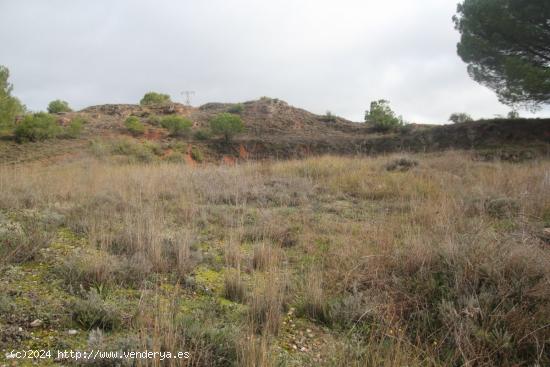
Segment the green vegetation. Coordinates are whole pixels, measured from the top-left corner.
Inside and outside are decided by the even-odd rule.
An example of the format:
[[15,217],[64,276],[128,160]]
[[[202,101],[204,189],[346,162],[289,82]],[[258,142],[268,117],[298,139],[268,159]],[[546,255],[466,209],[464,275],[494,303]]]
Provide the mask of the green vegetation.
[[[481,366],[549,365],[550,358],[544,346],[550,339],[548,320],[550,297],[546,291],[550,270],[544,229],[550,222],[550,188],[541,184],[550,164],[542,159],[527,164],[473,160],[471,152],[443,152],[406,156],[396,155],[361,158],[323,156],[300,160],[251,163],[232,167],[206,166],[199,169],[173,164],[127,164],[137,148],[161,154],[163,146],[145,145],[128,136],[124,141],[105,140],[103,150],[115,149],[121,156],[39,166],[19,165],[0,167],[0,177],[7,177],[0,192],[0,339],[0,349],[142,350],[190,351],[195,366],[461,366],[472,360]],[[169,149],[176,153],[187,151],[189,146],[177,141]],[[10,363],[2,352],[0,364]],[[102,366],[110,361],[94,361]]]
[[511,111],[507,114],[507,118],[510,119],[519,119],[520,117],[520,115],[518,111],[517,110],[513,110]]
[[401,116],[397,117],[391,109],[389,105],[389,101],[384,100],[372,101],[370,105],[370,110],[367,110],[365,114],[365,122],[373,125],[374,128],[379,131],[387,131],[396,129],[404,126],[404,122]]
[[244,125],[240,117],[230,113],[220,113],[210,121],[210,127],[213,134],[218,135],[222,135],[226,143],[230,143],[233,137],[237,134],[245,130]]
[[25,108],[17,98],[12,95],[13,85],[8,82],[9,76],[9,70],[4,66],[0,65],[0,133],[4,130],[13,128],[16,117],[24,113],[25,112]]
[[69,105],[68,102],[61,100],[58,99],[50,102],[47,109],[49,113],[54,113],[71,112],[72,110]]
[[39,112],[40,113],[30,114],[25,116],[22,122],[17,125],[14,131],[15,137],[18,142],[30,141],[32,142],[39,141],[56,137],[62,133],[62,128],[57,123],[55,117],[47,113]]
[[454,123],[461,123],[470,122],[474,121],[472,117],[469,114],[465,113],[452,113],[448,120]]
[[244,110],[244,105],[241,103],[237,103],[239,104],[235,104],[228,108],[227,112],[230,113],[237,114],[241,114]]
[[168,130],[172,136],[186,136],[190,134],[191,128],[193,124],[191,120],[181,116],[174,115],[172,116],[168,116],[163,118],[160,123],[162,127]]
[[140,101],[140,105],[144,106],[151,105],[160,105],[165,104],[172,103],[170,96],[167,94],[163,94],[155,92],[149,92],[144,95],[144,96]]
[[130,116],[125,120],[124,124],[125,126],[131,134],[136,135],[140,135],[144,134],[145,130],[145,127],[138,117],[134,116]]
[[468,72],[473,79],[495,91],[500,101],[510,105],[529,105],[533,107],[550,102],[550,63],[550,34],[548,22],[550,15],[550,7],[547,0],[532,0],[527,3],[521,0],[464,0],[458,7],[454,20],[456,28],[462,35],[457,48],[458,54],[468,66]]
[[200,163],[203,162],[204,158],[203,154],[202,153],[198,147],[193,146],[191,149],[190,154],[193,160],[194,160]]
[[75,322],[87,330],[98,328],[109,331],[118,328],[121,323],[121,317],[120,313],[115,306],[104,301],[96,290],[91,290],[85,298],[76,300],[72,305],[73,318]]
[[77,117],[72,119],[68,126],[66,127],[65,132],[66,136],[70,138],[77,138],[81,135],[83,127],[86,122],[83,118],[79,117]]
[[200,129],[196,131],[194,135],[195,139],[204,141],[209,139],[211,134],[208,130],[204,129]]
[[337,116],[332,113],[331,111],[327,111],[325,115],[323,116],[322,117],[322,121],[329,122],[336,122],[337,120]]

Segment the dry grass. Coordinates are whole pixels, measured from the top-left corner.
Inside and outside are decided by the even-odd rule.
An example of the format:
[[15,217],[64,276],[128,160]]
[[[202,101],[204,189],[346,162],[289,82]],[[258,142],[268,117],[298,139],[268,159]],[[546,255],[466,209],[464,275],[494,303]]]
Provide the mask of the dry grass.
[[[431,365],[500,366],[550,364],[550,255],[547,242],[540,236],[543,228],[550,226],[550,163],[546,159],[519,164],[473,161],[468,153],[450,152],[439,155],[413,156],[420,163],[406,171],[385,169],[396,157],[360,158],[321,157],[298,161],[246,164],[234,167],[207,166],[195,169],[179,165],[117,165],[93,160],[63,165],[0,167],[0,237],[5,265],[38,261],[59,228],[67,228],[87,242],[86,250],[70,255],[55,268],[66,286],[90,288],[100,284],[149,292],[150,284],[159,282],[181,290],[174,302],[196,302],[194,293],[216,302],[221,297],[246,303],[229,307],[204,305],[217,311],[199,316],[208,331],[185,323],[187,339],[181,339],[184,328],[178,315],[165,310],[189,309],[162,305],[163,301],[143,308],[140,324],[144,339],[155,335],[162,340],[155,348],[192,348],[202,360],[194,365],[224,365],[208,358],[208,353],[245,365],[269,365],[277,355],[276,347],[285,337],[281,315],[286,304],[301,310],[305,321],[321,326],[339,342],[323,349],[334,351],[333,358],[323,358],[322,365]],[[247,341],[221,350],[213,345],[224,345],[227,324],[242,329]],[[30,216],[39,215],[40,230],[35,233],[25,224]],[[42,213],[53,213],[62,218],[52,222]],[[309,365],[289,351],[296,365]],[[18,232],[3,230],[17,224]],[[199,344],[188,344],[193,336]],[[251,266],[242,266],[248,257]]]

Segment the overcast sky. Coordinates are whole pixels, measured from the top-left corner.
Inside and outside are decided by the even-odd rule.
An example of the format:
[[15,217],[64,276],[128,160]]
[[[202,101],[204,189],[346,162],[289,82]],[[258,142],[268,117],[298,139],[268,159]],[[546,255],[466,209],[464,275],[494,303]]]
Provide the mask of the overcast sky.
[[15,93],[31,110],[44,110],[51,99],[62,98],[78,109],[102,103],[137,103],[144,93],[151,90],[168,93],[176,100],[183,101],[181,90],[194,90],[193,106],[209,102],[239,102],[266,96],[283,99],[293,105],[318,113],[331,112],[361,122],[370,100],[389,99],[394,110],[410,122],[444,123],[452,112],[467,112],[476,117],[491,117],[496,114],[506,114],[510,109],[499,103],[493,92],[471,80],[455,50],[459,35],[454,29],[452,19],[458,0],[158,0],[0,0],[0,63],[10,68]]

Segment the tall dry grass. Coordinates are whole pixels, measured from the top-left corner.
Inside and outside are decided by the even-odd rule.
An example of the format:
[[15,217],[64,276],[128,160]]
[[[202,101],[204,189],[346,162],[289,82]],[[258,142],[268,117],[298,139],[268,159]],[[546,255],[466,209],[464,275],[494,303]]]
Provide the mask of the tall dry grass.
[[[194,347],[240,361],[244,365],[272,364],[273,348],[281,334],[281,314],[289,303],[301,310],[304,319],[328,329],[342,344],[329,346],[334,355],[323,362],[328,365],[454,365],[479,366],[545,365],[550,363],[550,256],[547,243],[540,235],[544,226],[550,226],[550,164],[546,159],[519,164],[474,161],[468,153],[450,152],[437,155],[413,156],[420,164],[405,172],[388,172],[385,167],[395,156],[371,158],[318,157],[299,161],[250,163],[233,167],[208,166],[197,168],[166,164],[144,165],[116,165],[92,160],[64,165],[0,167],[0,211],[22,215],[52,211],[62,216],[62,224],[87,239],[95,253],[82,252],[82,258],[59,269],[68,283],[106,283],[141,288],[145,279],[152,274],[173,274],[179,285],[194,273],[196,263],[232,268],[223,280],[226,297],[245,304],[244,334],[250,336],[234,349],[212,350],[213,334],[200,333],[200,329],[187,326],[204,343]],[[143,333],[179,340],[183,326],[160,305],[152,305],[143,311]],[[34,233],[22,228],[18,242],[33,243]],[[160,344],[171,348],[177,345],[166,339]],[[251,272],[247,285],[240,272]],[[31,255],[40,253],[33,248],[22,251]],[[36,244],[47,246],[49,235]],[[247,258],[252,266],[242,266]]]

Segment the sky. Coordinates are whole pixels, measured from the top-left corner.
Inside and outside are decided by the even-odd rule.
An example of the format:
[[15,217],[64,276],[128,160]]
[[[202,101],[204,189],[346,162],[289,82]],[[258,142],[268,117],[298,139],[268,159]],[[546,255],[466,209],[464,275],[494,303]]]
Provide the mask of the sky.
[[[49,101],[57,98],[67,100],[74,109],[105,103],[137,103],[148,90],[169,93],[175,101],[184,102],[182,90],[196,91],[190,103],[196,106],[209,102],[241,102],[267,96],[284,100],[292,105],[322,114],[327,111],[355,121],[361,121],[372,100],[385,99],[390,101],[392,109],[412,123],[446,123],[452,112],[466,112],[476,118],[507,114],[510,108],[499,103],[494,93],[469,78],[465,65],[455,53],[459,36],[451,22],[458,0],[157,0],[0,0],[0,63],[10,69],[14,92],[30,110],[45,110]],[[548,116],[550,109],[538,111],[537,116]],[[522,116],[533,116],[520,110]]]

